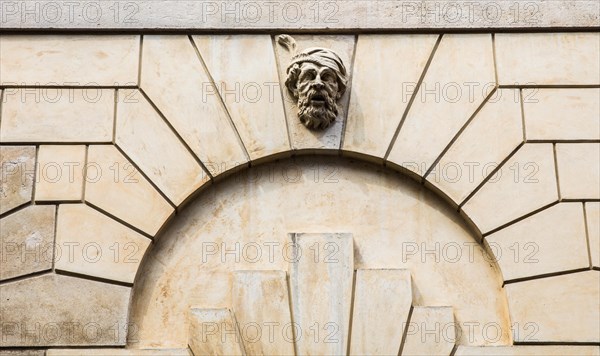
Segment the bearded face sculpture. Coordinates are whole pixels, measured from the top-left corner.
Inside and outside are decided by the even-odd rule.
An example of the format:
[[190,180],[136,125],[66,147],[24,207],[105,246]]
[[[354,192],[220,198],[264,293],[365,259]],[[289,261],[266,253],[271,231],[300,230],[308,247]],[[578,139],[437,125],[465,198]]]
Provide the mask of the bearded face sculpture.
[[345,66],[339,56],[329,49],[319,48],[309,48],[294,56],[290,65],[287,70],[286,87],[297,102],[299,120],[308,128],[314,130],[326,129],[335,121],[339,113],[338,102],[345,92],[347,84],[347,75]]

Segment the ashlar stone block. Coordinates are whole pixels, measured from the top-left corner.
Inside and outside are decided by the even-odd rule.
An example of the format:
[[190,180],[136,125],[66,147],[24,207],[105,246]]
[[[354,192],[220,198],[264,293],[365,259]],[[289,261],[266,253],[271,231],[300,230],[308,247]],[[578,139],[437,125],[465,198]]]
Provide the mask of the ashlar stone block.
[[83,193],[84,170],[86,155],[86,147],[83,145],[43,145],[39,147],[38,160],[38,176],[36,184],[35,197],[35,201],[73,201],[82,199]]
[[36,149],[32,146],[0,146],[0,215],[8,211],[32,200],[32,196],[36,154]]

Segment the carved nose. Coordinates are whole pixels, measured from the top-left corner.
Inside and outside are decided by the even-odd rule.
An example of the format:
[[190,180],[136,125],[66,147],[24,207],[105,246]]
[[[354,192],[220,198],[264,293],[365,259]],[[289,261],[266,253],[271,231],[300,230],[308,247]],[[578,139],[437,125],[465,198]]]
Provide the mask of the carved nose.
[[324,87],[324,83],[319,79],[317,78],[313,83],[313,87],[317,89],[322,89]]

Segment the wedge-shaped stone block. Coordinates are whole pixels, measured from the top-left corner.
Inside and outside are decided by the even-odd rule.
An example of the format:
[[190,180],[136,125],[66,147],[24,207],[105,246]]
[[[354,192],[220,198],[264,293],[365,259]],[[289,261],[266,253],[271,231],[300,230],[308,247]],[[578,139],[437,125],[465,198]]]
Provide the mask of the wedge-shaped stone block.
[[290,259],[290,282],[293,320],[303,335],[296,335],[296,350],[298,354],[305,355],[345,354],[347,352],[352,293],[354,257],[353,240],[351,234],[338,234],[324,233],[322,234],[291,234],[294,249],[294,253]]
[[149,239],[99,212],[83,204],[69,204],[59,206],[56,236],[57,252],[55,260],[56,269],[129,283],[133,283],[138,267],[150,242]]
[[513,337],[515,342],[591,342],[598,343],[600,339],[600,310],[597,305],[600,297],[600,271],[588,271],[583,272],[508,284],[505,286],[513,329]]
[[498,76],[499,84],[504,85],[526,84],[531,85],[600,85],[600,68],[598,64],[600,60],[600,33],[588,33],[548,33],[496,34],[495,40]]
[[88,150],[88,161],[86,179],[85,200],[90,203],[151,235],[155,234],[173,212],[173,208],[114,146],[106,145],[91,145]]
[[[277,37],[275,37],[275,49],[279,73],[280,85],[283,95],[292,149],[339,149],[340,147],[351,88],[349,86],[338,102],[339,111],[336,120],[326,129],[321,131],[307,130],[298,117],[298,107],[295,100],[286,87],[287,69],[291,61],[292,55],[289,51],[277,43]],[[355,44],[355,36],[341,35],[292,35],[297,45],[297,52],[314,47],[329,48],[336,52],[342,60],[348,73],[352,73],[352,61]]]
[[444,35],[442,39],[402,126],[388,158],[392,163],[404,167],[421,175],[430,167],[461,128],[474,113],[495,86],[494,62],[491,35],[487,34],[454,35]]
[[77,278],[53,274],[44,275],[0,285],[0,294],[2,298],[0,305],[0,318],[3,324],[0,346],[5,347],[18,346],[22,347],[37,346],[74,346],[81,345],[92,346],[125,345],[126,339],[127,315],[131,288]]
[[193,37],[219,92],[225,103],[233,121],[252,160],[266,156],[286,151],[290,149],[282,98],[271,36],[267,35],[204,35]]
[[31,201],[32,197],[35,163],[36,149],[32,146],[0,146],[0,215],[27,202]]
[[440,355],[449,355],[454,347],[456,338],[455,331],[456,324],[454,320],[453,311],[452,307],[414,307],[409,323],[406,326],[406,337],[401,354],[413,356],[420,355],[427,356]]
[[471,199],[464,204],[463,211],[479,229],[481,233],[485,233],[511,221],[554,202],[558,199],[553,150],[552,144],[526,144],[493,175]]
[[32,89],[14,89],[5,93],[2,108],[2,124],[0,128],[0,139],[4,142],[110,142],[113,136],[114,90],[108,89],[46,89],[34,88]]
[[142,63],[141,87],[165,116],[173,127],[210,172],[214,176],[248,161],[234,127],[225,109],[188,36],[160,36],[144,36]]
[[233,316],[230,310],[226,309],[198,309],[192,308],[190,315],[189,340],[188,345],[194,355],[243,355],[244,353],[240,335]]
[[207,174],[147,100],[136,90],[124,90],[119,92],[119,96],[131,100],[119,100],[117,108],[116,143],[176,206],[181,204],[184,200],[201,186],[211,180]]
[[519,94],[518,90],[499,90],[483,107],[442,157],[436,166],[427,177],[427,181],[450,197],[457,205],[462,203],[475,189],[523,140],[523,133]]
[[581,203],[561,203],[507,227],[485,238],[490,247],[491,251],[501,268],[504,280],[508,280],[589,267],[583,207]]
[[459,345],[455,354],[457,356],[562,356],[567,355],[590,356],[596,356],[600,355],[600,349],[596,346],[575,346],[553,345],[539,345],[506,346],[490,347],[464,346]]
[[600,144],[596,143],[577,143],[575,144],[557,144],[556,149],[557,163],[561,197],[564,199],[600,199]]
[[343,149],[350,151],[364,153],[381,158],[385,155],[417,84],[439,36],[435,35],[359,35],[358,40],[352,77],[352,90]]
[[527,140],[600,140],[600,122],[599,118],[600,108],[600,89],[595,88],[585,89],[523,89],[523,105]]
[[407,321],[412,302],[411,276],[409,270],[391,269],[383,270],[376,270],[358,269],[356,275],[352,321],[352,329],[350,355],[396,355],[400,349],[403,332],[402,328],[398,327],[399,323]]
[[83,145],[43,145],[39,147],[38,160],[38,173],[35,194],[35,200],[40,201],[81,200],[83,193],[84,170],[86,154],[86,147]]
[[245,349],[247,355],[294,355],[294,348],[291,318],[286,275],[286,271],[235,271],[234,276],[234,282],[232,295],[233,309],[237,323]]
[[46,356],[193,356],[188,349],[117,349],[103,348],[101,349],[50,349],[46,351]]
[[55,219],[55,206],[37,206],[31,206],[0,219],[0,234],[1,250],[0,269],[0,280],[3,280],[41,271],[52,269]]
[[135,85],[137,81],[140,39],[138,35],[95,35],[6,35],[0,36],[0,70],[2,74],[1,85],[49,85],[90,86],[99,85],[103,86],[128,85]]
[[591,263],[593,267],[600,268],[600,202],[586,202],[585,204],[587,225],[588,231],[588,235],[590,250]]

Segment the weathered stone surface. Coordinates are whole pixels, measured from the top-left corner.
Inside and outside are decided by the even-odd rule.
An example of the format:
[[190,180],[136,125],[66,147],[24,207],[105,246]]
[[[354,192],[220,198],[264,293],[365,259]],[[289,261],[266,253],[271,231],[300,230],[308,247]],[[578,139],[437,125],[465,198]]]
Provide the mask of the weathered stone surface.
[[600,202],[586,202],[585,205],[587,222],[588,234],[590,249],[591,263],[593,267],[600,268]]
[[352,87],[350,104],[344,139],[344,150],[363,153],[382,158],[384,157],[417,84],[439,36],[431,35],[359,35],[356,50],[354,69],[352,73]]
[[117,349],[104,348],[100,349],[50,349],[46,351],[46,356],[164,356],[193,356],[188,349]]
[[491,177],[473,197],[467,201],[463,207],[463,211],[479,229],[481,233],[485,233],[504,224],[551,203],[558,199],[554,162],[553,148],[551,144],[526,144],[502,166],[498,173]]
[[22,349],[16,349],[14,350],[0,350],[0,356],[43,356],[47,355],[45,350],[26,349],[20,350]]
[[55,217],[55,206],[30,206],[0,219],[0,239],[1,243],[0,280],[3,280],[41,271],[52,269]]
[[476,347],[459,345],[455,354],[457,356],[516,356],[558,356],[569,355],[592,356],[596,356],[600,355],[600,349],[596,346],[574,346],[552,345],[534,345],[512,346],[484,347]]
[[[302,332],[302,337],[296,343],[297,354],[343,354],[347,351],[352,299],[352,289],[354,269],[354,251],[352,235],[348,234],[301,234],[290,234],[296,252],[292,256],[290,268],[290,288],[293,320]],[[311,247],[316,254],[310,256]],[[321,255],[318,251],[326,251]]]
[[206,35],[202,36],[192,36],[223,100],[246,148],[252,160],[289,150],[289,142],[284,111],[271,36],[265,35]]
[[170,123],[210,172],[214,176],[246,162],[247,158],[241,143],[213,85],[200,60],[188,36],[160,36],[144,36],[142,64],[141,87],[165,116]]
[[55,262],[56,269],[124,282],[133,283],[139,265],[150,242],[148,238],[115,221],[99,212],[83,204],[69,204],[59,206],[56,236],[57,251]]
[[38,160],[38,176],[36,184],[35,197],[36,202],[37,201],[82,200],[83,191],[84,170],[86,155],[86,146],[82,145],[43,145],[39,147]]
[[0,215],[27,202],[31,201],[32,196],[36,150],[34,146],[0,146]]
[[411,278],[410,271],[397,269],[376,270],[358,269],[356,273],[352,320],[352,329],[350,355],[388,355],[397,354],[401,345],[403,330],[398,324],[407,322],[412,302]]
[[7,3],[5,16],[2,20],[2,27],[9,29],[48,29],[57,28],[102,30],[119,29],[228,30],[306,29],[319,30],[343,29],[347,30],[392,29],[495,29],[502,28],[519,29],[542,28],[548,29],[597,27],[599,19],[599,4],[592,0],[581,0],[572,2],[533,0],[522,4],[502,1],[484,0],[475,3],[465,0],[450,3],[440,2],[409,2],[399,3],[394,0],[356,0],[321,3],[284,1],[275,3],[242,1],[234,4],[219,2],[199,2],[195,0],[181,0],[174,3],[158,3],[153,0],[134,0],[116,10],[112,3],[98,2],[94,10],[98,8],[100,15],[84,13],[88,7],[77,3],[69,13],[68,0],[58,0],[60,15],[54,15],[51,10],[44,16],[40,13],[25,15],[32,7],[20,7],[18,2]]
[[435,167],[425,179],[447,195],[458,205],[463,202],[490,173],[496,167],[523,141],[523,133],[519,94],[518,90],[498,90],[496,94],[490,99],[443,156]]
[[414,307],[413,312],[406,328],[406,337],[402,351],[402,355],[421,355],[425,356],[438,355],[449,355],[454,347],[456,338],[455,331],[455,324],[452,307]]
[[585,268],[589,266],[583,209],[581,203],[561,203],[536,214],[526,219],[490,235],[485,238],[500,267],[505,280],[528,277],[549,273],[560,272],[581,268]]
[[510,284],[505,286],[508,298],[511,319],[514,326],[513,337],[515,342],[590,342],[598,343],[600,339],[600,326],[598,322],[600,318],[600,310],[597,305],[600,297],[600,271],[588,271],[578,273],[557,276]]
[[2,74],[1,85],[43,85],[94,86],[135,85],[137,81],[140,36],[134,35],[96,35],[47,35],[43,36],[29,35],[0,35],[0,70]]
[[0,346],[4,347],[15,346],[27,346],[114,345],[124,345],[127,325],[127,311],[131,288],[54,274],[45,275],[0,285],[0,293],[2,300],[0,304],[0,315],[3,325]]
[[246,354],[251,355],[294,355],[294,346],[291,327],[291,318],[286,273],[285,271],[235,271],[232,295],[232,306]]
[[575,144],[556,144],[556,155],[560,188],[560,194],[563,199],[600,199],[600,144],[596,143],[579,143]]
[[189,347],[194,355],[244,355],[243,347],[237,326],[231,311],[227,309],[195,309],[191,309],[189,335]]
[[191,194],[211,179],[147,100],[137,90],[124,90],[119,92],[120,97],[127,98],[136,98],[131,100],[120,100],[117,106],[116,143],[175,205],[179,205]]
[[88,164],[86,180],[85,200],[90,203],[134,226],[142,230],[150,235],[154,235],[174,210],[171,206],[136,169],[114,146],[104,145],[91,145],[88,150]]
[[443,36],[426,74],[391,150],[388,160],[397,165],[402,166],[418,174],[423,175],[480,105],[495,85],[494,63],[491,34],[473,34],[463,35],[451,34]]
[[504,85],[596,85],[600,84],[600,68],[597,64],[600,60],[600,33],[524,33],[518,34],[502,33],[496,34],[495,40],[498,76],[499,84]]
[[[323,130],[308,130],[298,118],[298,107],[295,100],[286,87],[285,83],[287,78],[286,71],[291,61],[292,54],[278,43],[275,36],[275,52],[277,56],[277,63],[279,71],[280,87],[283,94],[285,110],[292,149],[339,149],[343,135],[344,121],[346,116],[351,89],[350,86],[338,101],[339,112],[335,121],[327,128]],[[355,43],[355,36],[341,35],[292,35],[295,41],[299,52],[308,48],[319,47],[331,49],[340,57],[346,68],[349,76],[352,72],[352,61]]]
[[600,140],[600,121],[597,116],[600,111],[600,89],[578,89],[574,88],[562,89],[523,89],[523,105],[527,140]]
[[5,142],[108,142],[112,140],[114,105],[114,90],[108,89],[15,89],[5,93],[2,108],[2,124],[0,128],[0,139]]

